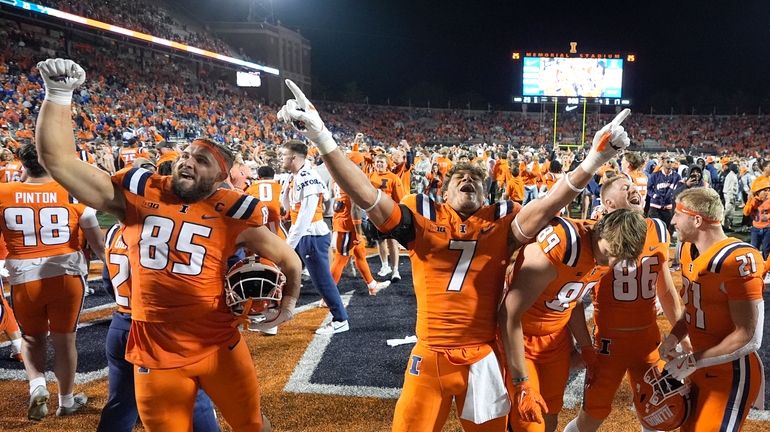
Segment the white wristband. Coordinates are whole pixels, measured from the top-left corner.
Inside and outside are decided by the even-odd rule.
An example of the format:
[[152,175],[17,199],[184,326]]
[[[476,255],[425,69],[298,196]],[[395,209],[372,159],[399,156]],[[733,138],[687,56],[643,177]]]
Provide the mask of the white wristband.
[[581,193],[583,192],[585,188],[578,188],[572,184],[572,183],[569,177],[570,177],[568,172],[564,177],[566,183],[571,190],[577,193]]
[[377,196],[375,201],[370,207],[363,209],[367,213],[376,207],[376,206],[380,201],[382,195],[382,191],[379,189],[377,189]]
[[60,105],[64,105],[66,106],[72,104],[73,91],[69,91],[56,89],[46,89],[45,100]]
[[335,150],[338,146],[333,137],[330,131],[324,126],[324,128],[317,138],[317,142],[314,142],[316,145],[321,156],[326,155],[330,153]]

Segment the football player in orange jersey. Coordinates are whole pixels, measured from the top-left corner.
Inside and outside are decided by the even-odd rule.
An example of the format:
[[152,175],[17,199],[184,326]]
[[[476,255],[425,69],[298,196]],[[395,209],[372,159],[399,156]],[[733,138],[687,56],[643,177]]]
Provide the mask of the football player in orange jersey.
[[361,208],[351,202],[349,197],[335,182],[332,187],[334,195],[334,202],[333,231],[336,238],[331,271],[335,283],[339,282],[344,268],[350,260],[351,252],[354,258],[354,263],[366,284],[370,295],[375,295],[390,285],[392,281],[385,281],[379,282],[374,279],[366,259],[365,238],[361,225]]
[[[643,382],[645,373],[660,361],[657,349],[660,342],[660,333],[657,325],[656,298],[660,299],[665,316],[674,325],[683,312],[680,298],[668,269],[668,264],[670,237],[663,220],[646,218],[647,230],[645,243],[640,257],[632,263],[619,263],[600,280],[593,288],[594,321],[596,327],[594,333],[594,346],[581,347],[583,356],[592,362],[593,374],[585,380],[583,406],[577,418],[572,420],[564,430],[570,432],[596,431],[611,411],[613,398],[627,372],[632,392],[637,390],[636,383]],[[604,181],[601,192],[601,204],[608,214],[620,209],[630,209],[642,213],[645,200],[631,181],[624,176],[617,176]]]
[[[764,265],[759,251],[748,244],[725,235],[721,226],[724,209],[718,193],[711,188],[693,188],[678,194],[672,223],[684,242],[679,256],[682,268],[685,314],[674,326],[660,347],[661,358],[670,359],[664,368],[676,379],[687,379],[698,389],[690,416],[682,427],[681,431],[737,431],[742,428],[752,404],[758,396],[762,382],[762,366],[757,353],[761,344],[764,321],[763,282]],[[674,350],[685,335],[690,337],[693,352],[681,353]]]
[[[118,222],[107,231],[105,246],[105,256],[107,261],[102,276],[103,287],[109,290],[117,305],[117,309],[113,314],[105,343],[105,351],[108,367],[108,398],[100,414],[96,432],[128,432],[133,431],[138,419],[133,372],[133,365],[125,360],[126,347],[131,321],[130,296],[131,292],[131,280],[128,247],[121,237],[125,227]],[[220,428],[210,398],[200,389],[197,394],[193,413],[193,432],[219,432]]]
[[[60,185],[54,182],[38,161],[35,145],[27,144],[18,151],[28,178],[24,182],[0,184],[0,227],[9,252],[6,262],[11,286],[12,304],[23,335],[22,353],[25,360],[25,367],[30,383],[30,403],[28,409],[28,419],[41,420],[47,413],[48,394],[44,372],[46,364],[47,336],[50,331],[55,353],[54,370],[59,388],[59,408],[56,415],[72,414],[85,404],[87,397],[82,394],[72,396],[77,360],[75,333],[85,293],[88,263],[80,247],[80,227],[100,259],[104,259],[103,245],[104,241],[94,210],[75,202],[70,194]],[[70,145],[69,152],[74,159],[77,154]]]
[[71,92],[85,80],[84,70],[71,60],[50,59],[37,64],[47,90],[37,121],[37,143],[41,160],[53,176],[81,201],[115,215],[126,227],[122,238],[128,247],[132,281],[132,318],[125,358],[135,365],[134,372],[137,406],[145,429],[149,431],[190,430],[195,396],[199,387],[204,388],[234,431],[258,431],[271,429],[261,414],[259,385],[250,353],[237,328],[240,321],[225,304],[224,281],[228,258],[238,247],[245,247],[266,257],[281,267],[287,279],[280,309],[269,309],[270,317],[259,325],[263,328],[272,327],[292,318],[299,289],[300,262],[294,251],[265,227],[261,204],[254,197],[216,187],[227,178],[234,157],[227,148],[205,139],[195,139],[175,163],[172,176],[160,176],[138,167],[112,176],[79,160],[74,152],[71,125]]
[[592,374],[595,356],[591,356],[591,339],[585,324],[582,298],[607,271],[607,266],[626,260],[636,260],[642,250],[647,226],[640,213],[630,210],[619,210],[597,222],[556,218],[537,235],[536,242],[528,244],[518,255],[509,282],[509,289],[500,312],[501,335],[505,348],[509,368],[515,383],[527,376],[532,384],[532,391],[543,395],[538,403],[546,414],[543,422],[537,421],[538,410],[535,406],[528,412],[513,411],[510,422],[514,431],[553,431],[556,427],[570,368],[570,356],[573,349],[570,333],[575,337],[589,367],[588,374]]
[[282,211],[281,202],[281,184],[274,179],[275,175],[275,170],[269,166],[262,166],[257,169],[257,180],[246,189],[245,193],[258,198],[264,204],[267,211],[267,225],[270,230],[282,239],[286,239],[286,233],[281,223],[281,215]]
[[[394,202],[399,203],[404,195],[404,189],[400,179],[397,175],[388,170],[388,159],[386,154],[378,154],[373,157],[375,171],[369,175],[369,180],[375,188],[382,190],[385,195],[390,197]],[[392,239],[382,239],[377,242],[378,250],[382,264],[382,267],[378,275],[382,277],[386,276],[392,272],[391,281],[398,283],[401,279],[399,271],[399,249],[397,240]]]
[[0,183],[4,183],[17,182],[22,180],[22,164],[15,156],[12,150],[7,148],[0,149],[0,164],[3,164],[0,168]]
[[[437,203],[422,194],[407,196],[400,205],[371,185],[366,176],[340,151],[314,106],[291,80],[285,81],[294,95],[279,112],[278,118],[293,125],[317,146],[334,179],[356,204],[362,207],[381,232],[396,239],[410,251],[414,287],[417,300],[417,335],[419,341],[412,351],[406,368],[404,386],[394,414],[393,431],[438,431],[442,427],[455,400],[464,430],[470,431],[502,431],[506,429],[510,403],[494,347],[497,330],[497,311],[502,295],[505,266],[513,250],[531,239],[559,210],[574,198],[599,166],[629,144],[627,135],[619,124],[630,113],[626,109],[612,122],[597,132],[591,151],[580,167],[572,172],[546,197],[520,209],[510,201],[485,206],[484,171],[475,165],[459,164],[453,167],[443,189],[444,203]],[[520,376],[513,377],[521,380],[514,390],[517,409],[532,403],[531,386]]]

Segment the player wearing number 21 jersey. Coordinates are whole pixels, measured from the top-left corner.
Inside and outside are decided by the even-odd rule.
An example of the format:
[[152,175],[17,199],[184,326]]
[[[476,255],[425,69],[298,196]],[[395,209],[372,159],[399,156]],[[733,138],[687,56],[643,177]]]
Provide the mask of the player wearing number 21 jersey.
[[[721,226],[724,210],[718,193],[709,188],[693,188],[683,192],[676,198],[676,209],[672,221],[683,242],[680,255],[682,269],[685,310],[684,317],[678,321],[660,347],[661,356],[670,359],[665,368],[674,378],[690,380],[697,390],[691,414],[680,430],[684,431],[737,431],[742,428],[752,404],[760,394],[763,370],[757,351],[761,344],[764,321],[763,286],[762,275],[764,271],[761,254],[752,246],[725,235]],[[676,343],[689,334],[693,352],[681,354],[674,351]]]
[[57,347],[65,347],[65,352],[57,352],[54,363],[60,394],[60,412],[68,413],[73,404],[85,402],[85,396],[74,399],[72,392],[77,362],[68,360],[76,357],[75,332],[83,302],[88,264],[80,247],[81,241],[79,235],[81,227],[99,257],[103,258],[103,238],[94,210],[76,202],[62,186],[52,180],[38,161],[34,145],[28,143],[18,153],[28,175],[26,182],[0,183],[0,227],[8,249],[6,264],[12,293],[12,305],[24,338],[22,351],[30,384],[31,398],[28,413],[29,419],[40,420],[48,413],[44,407],[48,397],[44,374],[47,336],[49,332]]
[[581,299],[607,271],[606,264],[627,260],[635,260],[641,251],[646,228],[642,215],[628,210],[621,210],[597,223],[560,218],[554,219],[517,257],[502,311],[503,323],[501,330],[511,373],[528,377],[534,390],[539,392],[547,411],[544,424],[520,417],[517,412],[512,412],[510,424],[514,431],[551,431],[555,429],[569,373],[570,359],[573,349],[571,332],[581,346],[590,346],[590,337],[585,326],[585,317]]

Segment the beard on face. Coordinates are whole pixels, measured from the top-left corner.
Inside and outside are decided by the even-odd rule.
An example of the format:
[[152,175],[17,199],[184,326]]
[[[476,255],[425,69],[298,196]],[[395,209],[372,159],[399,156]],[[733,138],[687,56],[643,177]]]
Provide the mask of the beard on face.
[[179,176],[178,172],[175,171],[172,176],[171,184],[173,193],[179,197],[183,202],[190,203],[199,201],[209,196],[215,189],[214,184],[215,186],[216,179],[202,179],[198,176],[189,188],[183,187],[180,182],[182,180]]

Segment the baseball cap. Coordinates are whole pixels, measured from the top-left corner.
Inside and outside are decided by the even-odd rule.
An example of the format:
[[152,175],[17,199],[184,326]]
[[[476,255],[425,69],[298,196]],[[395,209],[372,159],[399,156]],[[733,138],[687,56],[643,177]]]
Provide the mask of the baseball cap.
[[706,158],[706,162],[708,163],[712,163],[714,162],[714,158],[713,156],[709,156]]

